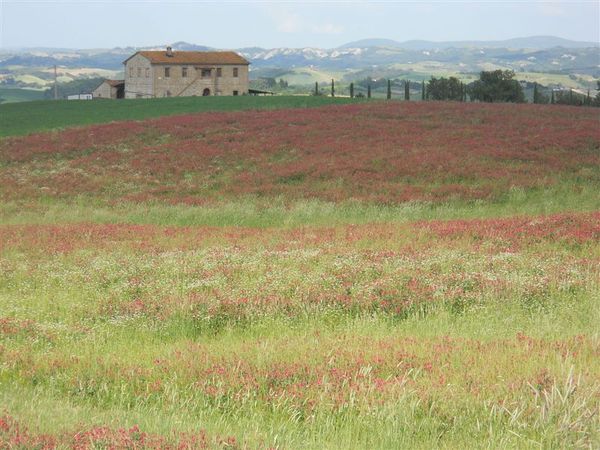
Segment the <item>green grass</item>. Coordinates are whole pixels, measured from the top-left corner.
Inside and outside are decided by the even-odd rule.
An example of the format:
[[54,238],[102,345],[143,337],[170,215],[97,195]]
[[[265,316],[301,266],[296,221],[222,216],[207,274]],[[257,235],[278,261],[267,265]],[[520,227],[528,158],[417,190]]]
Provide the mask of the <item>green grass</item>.
[[148,99],[131,99],[116,101],[107,100],[85,101],[48,101],[28,102],[0,105],[0,137],[5,136],[23,135],[43,131],[68,127],[128,120],[140,120],[162,116],[212,111],[227,111],[261,109],[302,108],[359,101],[346,98],[340,98],[304,96],[271,96],[265,97],[239,96],[237,97],[191,97]]
[[[44,98],[44,90],[39,90],[16,88],[0,87],[0,104],[24,102],[28,102],[32,101],[41,100]],[[7,117],[2,116],[2,124]],[[0,105],[0,111],[2,111],[2,106]]]
[[88,222],[103,223],[151,224],[165,226],[237,226],[262,228],[275,227],[296,227],[306,225],[319,226],[376,223],[400,223],[419,220],[475,219],[531,215],[545,215],[563,212],[586,212],[600,210],[599,183],[579,181],[577,190],[573,189],[573,181],[566,179],[554,186],[535,189],[512,189],[500,199],[493,201],[478,200],[470,201],[458,199],[442,203],[412,202],[399,205],[382,205],[349,200],[337,203],[311,199],[290,202],[282,198],[263,199],[252,197],[205,206],[171,205],[163,202],[147,203],[131,203],[127,202],[108,204],[104,201],[84,196],[67,200],[47,198],[36,201],[0,203],[0,224],[51,224]]
[[[0,448],[40,448],[45,435],[57,440],[61,448],[73,448],[76,436],[84,436],[87,448],[144,448],[141,437],[194,448],[187,433],[207,432],[206,449],[427,449],[434,448],[547,449],[600,448],[600,229],[598,223],[600,182],[592,149],[585,143],[559,159],[580,151],[581,167],[534,172],[547,181],[520,186],[512,182],[492,196],[474,200],[455,195],[436,202],[379,203],[345,194],[337,200],[249,193],[216,196],[214,202],[191,206],[161,198],[137,202],[121,197],[119,159],[83,156],[85,164],[70,167],[97,175],[106,168],[108,190],[83,190],[81,182],[55,175],[81,156],[26,152],[58,134],[4,141],[3,156],[0,189],[17,187],[0,202]],[[215,110],[314,106],[340,99],[303,97],[229,98],[37,103],[26,105],[60,108],[63,120],[83,109],[99,114],[85,120],[115,120],[116,115],[175,114],[194,106]],[[296,152],[272,152],[268,163],[303,162]],[[141,187],[140,170],[131,162],[129,185]],[[224,142],[225,156],[248,138]],[[146,144],[107,147],[108,155]],[[38,119],[47,127],[52,115],[47,109]],[[244,153],[231,167],[252,163]],[[368,130],[347,135],[350,148],[361,134]],[[66,187],[62,195],[52,195],[48,187]],[[297,182],[296,172],[283,173],[289,183]],[[152,135],[151,153],[163,136]],[[226,170],[218,189],[231,183]],[[503,164],[485,161],[490,170]]]
[[[475,401],[470,405],[450,393],[445,400],[443,392],[436,399],[439,403],[428,403],[419,398],[420,393],[411,388],[389,405],[368,411],[345,409],[338,411],[317,411],[311,419],[293,419],[292,406],[276,405],[266,408],[258,402],[239,400],[233,404],[211,407],[197,392],[173,378],[165,393],[153,400],[135,402],[126,382],[119,386],[107,381],[105,392],[85,398],[68,391],[59,378],[69,376],[67,369],[59,370],[33,387],[29,380],[23,382],[7,381],[0,395],[0,402],[31,428],[46,433],[77,429],[84,418],[86,424],[104,424],[114,427],[140,426],[143,430],[168,435],[175,430],[205,429],[209,434],[234,435],[256,449],[261,441],[272,447],[309,449],[388,448],[537,448],[536,441],[546,448],[557,448],[573,441],[574,431],[554,434],[560,427],[560,420],[570,420],[569,408],[574,409],[579,401],[587,408],[593,407],[593,390],[584,385],[552,419],[536,422],[539,412],[511,416],[512,412],[526,406],[537,407],[532,396],[507,406],[507,411],[494,408],[492,402]],[[572,326],[560,310],[548,315],[532,315],[513,305],[498,305],[494,314],[490,309],[468,312],[459,319],[443,311],[424,318],[411,318],[400,324],[393,324],[380,319],[365,317],[332,321],[309,319],[292,323],[283,319],[268,320],[245,328],[231,328],[216,336],[202,335],[193,339],[197,345],[225,362],[238,356],[276,365],[295,361],[295,356],[312,352],[320,356],[324,349],[335,354],[337,344],[354,346],[365,340],[372,342],[413,339],[426,343],[444,335],[453,339],[492,342],[500,337],[512,341],[516,333],[557,341],[568,338]],[[78,355],[87,374],[77,375],[102,377],[102,371],[94,360],[98,354],[108,355],[111,365],[126,366],[134,361],[152,370],[152,358],[167,358],[190,342],[182,329],[168,336],[140,321],[124,326],[106,324],[95,328],[94,335],[79,341],[65,339],[49,355],[56,360],[68,359],[68,355]],[[544,362],[538,360],[519,368],[508,360],[497,368],[503,376],[508,368],[523,373],[542,369]],[[552,363],[552,370],[559,375],[555,386],[560,387],[568,380],[571,361]],[[453,361],[457,368],[478,353],[468,348]],[[594,332],[591,316],[580,329]],[[422,384],[423,374],[413,373],[414,379]],[[457,418],[451,419],[445,414],[453,408]],[[464,367],[465,374],[473,374],[473,368]],[[41,351],[31,357],[42,359]],[[431,350],[425,343],[423,351]]]
[[[58,435],[98,425],[120,428],[138,425],[146,432],[169,436],[173,431],[206,430],[210,436],[234,436],[252,448],[476,448],[593,448],[598,442],[597,398],[599,365],[593,354],[598,345],[597,268],[579,263],[598,256],[593,242],[576,249],[564,243],[537,242],[513,254],[485,253],[473,242],[438,242],[409,257],[403,251],[378,262],[370,258],[384,239],[386,251],[403,247],[403,242],[373,234],[365,241],[335,239],[294,250],[290,241],[207,241],[186,251],[167,244],[161,251],[132,247],[108,238],[109,247],[97,247],[97,240],[65,254],[44,250],[45,239],[27,232],[31,246],[5,252],[1,261],[6,274],[0,286],[0,316],[24,321],[24,329],[0,337],[6,355],[0,376],[0,401],[9,413],[34,432]],[[454,289],[459,280],[471,303],[459,312],[441,296],[429,309],[399,317],[383,312],[363,313],[315,304],[312,310],[269,310],[268,303],[244,307],[249,310],[259,308],[251,321],[236,318],[234,310],[228,322],[188,301],[193,292],[233,299],[251,295],[300,299],[325,289],[330,296],[346,288],[336,285],[336,276],[349,280],[355,296],[373,281],[391,289],[407,275],[425,277],[439,288]],[[380,397],[375,388],[375,378],[389,380],[397,375],[403,377]],[[126,309],[134,298],[155,306],[139,312]],[[309,383],[296,399],[292,394],[296,382]],[[332,368],[353,375],[337,382]],[[217,367],[226,369],[214,382],[210,371]],[[222,390],[216,397],[203,388]],[[288,367],[293,375],[280,375]],[[293,376],[296,366],[306,367]],[[158,379],[161,388],[152,392]],[[244,384],[257,381],[257,388]]]

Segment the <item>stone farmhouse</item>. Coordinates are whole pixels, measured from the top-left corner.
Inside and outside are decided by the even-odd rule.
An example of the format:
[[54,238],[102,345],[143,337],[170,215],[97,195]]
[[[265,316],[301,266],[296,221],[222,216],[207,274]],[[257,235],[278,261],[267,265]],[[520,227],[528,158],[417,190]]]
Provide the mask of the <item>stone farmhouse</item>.
[[141,51],[137,52],[125,61],[125,81],[124,94],[125,98],[175,97],[180,96],[243,95],[249,92],[249,62],[235,52],[209,52],[187,51],[173,51],[171,47],[167,47],[166,51]]
[[113,99],[117,99],[124,98],[124,80],[115,80],[105,79],[99,86],[93,90],[92,95],[94,99],[98,98]]

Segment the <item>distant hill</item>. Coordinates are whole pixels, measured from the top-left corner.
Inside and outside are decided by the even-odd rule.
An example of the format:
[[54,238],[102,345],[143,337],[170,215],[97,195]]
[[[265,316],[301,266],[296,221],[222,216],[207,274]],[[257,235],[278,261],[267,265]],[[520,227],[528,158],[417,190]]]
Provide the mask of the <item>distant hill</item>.
[[557,47],[568,48],[583,48],[596,47],[600,46],[600,42],[595,42],[575,41],[553,36],[534,36],[528,37],[491,41],[444,41],[440,42],[423,40],[413,40],[401,42],[388,39],[365,39],[348,43],[338,47],[342,49],[353,48],[377,47],[398,48],[410,50],[426,50],[456,48],[499,48],[522,49],[548,49]]
[[[205,46],[188,43],[183,41],[180,41],[175,43],[171,44],[171,46],[174,50],[187,51],[208,51],[215,50],[214,48]],[[158,46],[158,48],[165,48],[165,46]]]
[[[368,78],[408,78],[412,80],[427,79],[432,76],[456,76],[469,80],[483,70],[503,69],[515,71],[520,79],[548,85],[561,86],[583,90],[597,88],[596,79],[600,77],[600,45],[593,42],[578,42],[551,36],[535,36],[501,41],[466,41],[438,42],[419,40],[400,42],[387,39],[368,39],[352,42],[333,49],[311,47],[297,48],[268,48],[252,47],[233,49],[251,62],[251,79],[282,77],[292,85],[307,85],[334,79],[347,82]],[[0,49],[0,87],[44,88],[53,81],[53,65],[59,66],[59,76],[74,79],[105,77],[122,77],[123,61],[136,51],[165,49],[167,44],[144,47],[121,47],[110,49],[61,49],[43,48],[14,50]],[[180,41],[170,44],[175,51],[199,51],[216,50],[211,47]]]
[[396,40],[375,38],[373,39],[364,39],[356,41],[351,42],[338,47],[338,48],[342,49],[349,48],[360,48],[375,47],[400,48],[403,46],[403,42],[394,41]]

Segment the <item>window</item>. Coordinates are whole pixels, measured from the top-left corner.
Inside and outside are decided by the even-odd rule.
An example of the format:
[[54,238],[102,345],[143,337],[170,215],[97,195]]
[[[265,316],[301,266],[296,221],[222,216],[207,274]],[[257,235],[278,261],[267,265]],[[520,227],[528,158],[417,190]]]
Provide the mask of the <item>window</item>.
[[148,68],[146,68],[145,71],[145,77],[148,78],[149,78],[150,69]]
[[188,72],[188,68],[186,67],[182,67],[182,77],[187,77]]
[[234,90],[233,93],[234,96],[238,96],[238,91],[236,90]]
[[171,91],[167,90],[165,94],[166,97],[171,97]]
[[142,70],[139,66],[137,69],[137,77],[141,77],[142,75]]
[[233,68],[233,77],[238,77],[238,68],[236,67],[237,68]]
[[170,67],[165,67],[164,72],[164,76],[165,78],[169,78],[170,76]]
[[129,69],[129,77],[132,78],[133,78],[134,74],[134,69],[135,68],[131,67]]
[[211,69],[201,69],[201,75],[203,78],[210,77],[211,75]]
[[216,76],[218,77],[222,77],[222,68],[217,68],[216,71]]

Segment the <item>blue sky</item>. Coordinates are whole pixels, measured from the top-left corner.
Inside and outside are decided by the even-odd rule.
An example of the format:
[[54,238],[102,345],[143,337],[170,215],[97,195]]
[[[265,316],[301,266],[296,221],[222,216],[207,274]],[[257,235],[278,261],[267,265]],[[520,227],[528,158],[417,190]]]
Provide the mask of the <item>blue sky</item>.
[[263,47],[314,47],[332,48],[353,40],[378,37],[402,41],[416,39],[437,40],[492,40],[535,35],[553,35],[576,40],[600,41],[600,1],[440,1],[372,2],[366,1],[340,2],[239,2],[102,0],[53,1],[0,0],[0,48],[27,47],[101,48],[155,45],[183,41],[220,48]]

